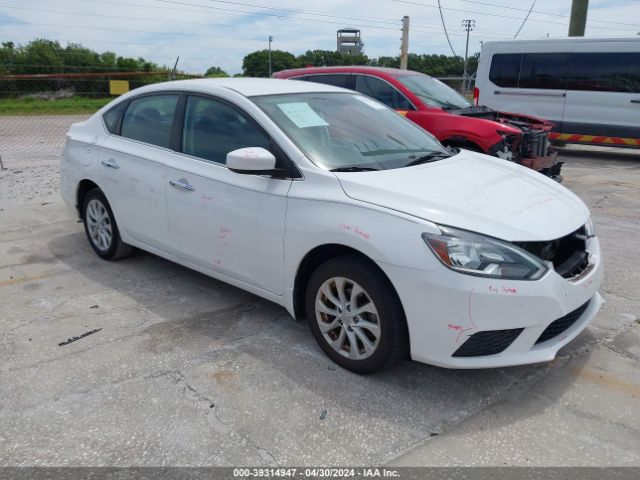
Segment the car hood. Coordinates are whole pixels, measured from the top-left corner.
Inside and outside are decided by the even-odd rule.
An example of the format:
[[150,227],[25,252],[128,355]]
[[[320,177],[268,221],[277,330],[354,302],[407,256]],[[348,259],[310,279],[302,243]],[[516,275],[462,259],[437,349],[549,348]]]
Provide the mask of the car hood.
[[588,220],[589,212],[584,203],[566,188],[538,173],[516,164],[473,152],[462,150],[458,155],[431,163],[396,169],[367,172],[344,172],[336,174],[347,196],[353,199],[391,209],[439,224],[460,228],[511,241],[544,241],[559,238],[578,229]]

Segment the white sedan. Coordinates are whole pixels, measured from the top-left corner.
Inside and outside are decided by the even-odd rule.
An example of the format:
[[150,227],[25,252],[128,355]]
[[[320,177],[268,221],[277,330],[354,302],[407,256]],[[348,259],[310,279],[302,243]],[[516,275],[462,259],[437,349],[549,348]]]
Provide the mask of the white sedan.
[[367,374],[408,355],[416,361],[452,368],[484,368],[548,361],[587,326],[603,303],[598,291],[603,275],[601,254],[586,205],[573,193],[544,176],[507,161],[464,150],[454,154],[445,149],[431,135],[382,104],[354,92],[322,84],[271,79],[201,79],[150,85],[123,95],[69,130],[61,168],[62,194],[67,204],[81,216],[91,248],[104,260],[122,258],[137,247],[229,283],[284,306],[295,317],[305,317],[321,349],[341,367]]

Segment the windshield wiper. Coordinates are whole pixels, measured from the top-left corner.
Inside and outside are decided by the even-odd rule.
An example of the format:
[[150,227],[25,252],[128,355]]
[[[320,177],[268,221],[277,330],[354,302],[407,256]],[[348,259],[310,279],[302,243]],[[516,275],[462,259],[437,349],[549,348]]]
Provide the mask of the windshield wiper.
[[372,167],[354,166],[350,166],[346,167],[340,167],[329,170],[332,172],[353,172],[374,171],[379,171],[379,169],[377,168]]
[[412,158],[411,161],[404,165],[403,167],[407,167],[425,163],[433,162],[444,158],[448,158],[452,155],[446,152],[442,152],[436,151],[437,152],[432,152],[428,154],[420,156],[416,158]]

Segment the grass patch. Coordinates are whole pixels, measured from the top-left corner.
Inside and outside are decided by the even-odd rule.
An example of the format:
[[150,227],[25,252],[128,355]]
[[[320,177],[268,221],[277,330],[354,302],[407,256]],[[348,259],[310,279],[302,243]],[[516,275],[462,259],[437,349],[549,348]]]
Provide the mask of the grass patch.
[[25,115],[59,115],[93,113],[105,105],[113,99],[111,98],[97,98],[75,97],[65,98],[50,100],[29,97],[21,99],[7,98],[0,98],[0,116]]

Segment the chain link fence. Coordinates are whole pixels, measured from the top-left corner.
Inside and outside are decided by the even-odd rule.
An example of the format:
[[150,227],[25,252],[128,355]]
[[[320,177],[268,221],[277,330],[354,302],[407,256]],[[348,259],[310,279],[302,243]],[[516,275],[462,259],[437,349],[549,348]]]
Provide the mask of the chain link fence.
[[468,78],[465,83],[465,77],[461,76],[433,77],[441,81],[471,101],[472,93],[474,88],[475,80],[475,74]]
[[0,202],[6,203],[18,198],[27,200],[56,192],[58,188],[58,170],[66,134],[71,124],[85,119],[120,94],[144,85],[180,78],[192,78],[184,75],[173,76],[166,72],[119,72],[115,73],[88,73],[29,75],[0,75]]
[[[87,117],[113,99],[117,95],[144,85],[170,80],[176,77],[166,72],[119,72],[117,73],[89,73],[22,75],[0,75],[0,154],[5,168],[17,163],[29,163],[58,159],[64,144],[66,132],[71,124]],[[180,78],[190,78],[181,74]]]

